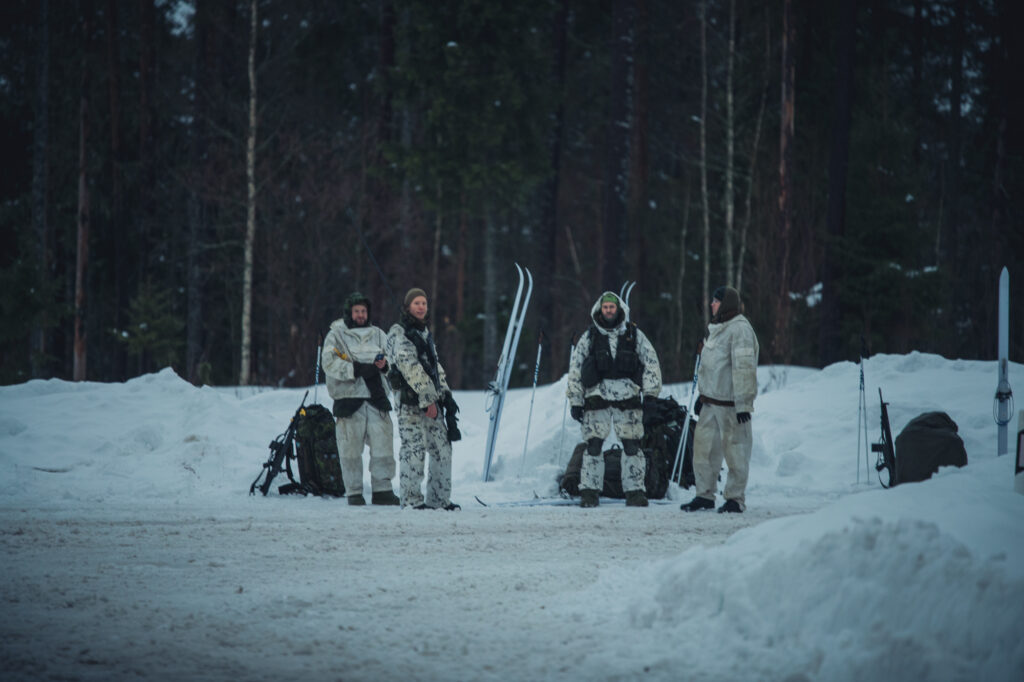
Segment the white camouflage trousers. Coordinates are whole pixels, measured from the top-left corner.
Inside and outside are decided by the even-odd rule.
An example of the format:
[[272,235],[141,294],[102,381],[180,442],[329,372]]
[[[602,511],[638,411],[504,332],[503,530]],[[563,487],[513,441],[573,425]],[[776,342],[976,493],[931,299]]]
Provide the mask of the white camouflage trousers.
[[697,496],[715,501],[717,482],[723,459],[728,466],[728,473],[723,495],[728,500],[735,500],[745,511],[745,495],[752,449],[752,421],[741,424],[737,422],[735,407],[715,405],[704,403],[700,413],[694,437],[693,464]]
[[[588,444],[588,450],[582,458],[580,488],[601,491],[604,486],[605,462],[603,452],[598,456],[587,455],[591,439],[599,439],[603,442],[611,433],[612,427],[625,446],[627,440],[636,440],[638,445],[644,434],[641,409],[632,409],[624,410],[612,407],[602,409],[585,411],[582,426],[582,435],[584,442]],[[642,451],[638,447],[635,455],[629,455],[624,447],[621,459],[621,482],[624,493],[634,490],[645,491],[646,460]]]
[[[450,504],[452,453],[451,445],[448,441],[445,423],[441,418],[429,419],[418,406],[402,405],[399,409],[398,419],[401,444],[399,452],[400,474],[400,494],[402,506],[417,506],[425,503],[428,507],[440,508]],[[425,463],[429,460],[425,499],[422,490]]]
[[393,446],[393,425],[389,413],[381,411],[364,402],[357,411],[348,417],[336,420],[336,438],[346,496],[363,495],[363,464],[362,453],[365,445],[369,446],[370,452],[369,467],[372,492],[393,491],[392,480],[395,474],[395,464]]

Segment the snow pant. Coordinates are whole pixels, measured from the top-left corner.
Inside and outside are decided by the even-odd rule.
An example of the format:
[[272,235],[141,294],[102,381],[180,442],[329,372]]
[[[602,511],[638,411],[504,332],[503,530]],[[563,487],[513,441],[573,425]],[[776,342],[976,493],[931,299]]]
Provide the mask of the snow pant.
[[693,455],[693,465],[697,496],[715,501],[718,476],[724,458],[729,470],[723,494],[726,499],[735,501],[745,510],[745,495],[752,449],[752,435],[751,420],[741,425],[737,420],[735,407],[715,405],[704,403],[699,416],[694,438]]
[[362,453],[365,445],[369,446],[370,452],[369,467],[372,492],[393,491],[392,483],[395,473],[395,464],[393,446],[393,425],[389,413],[374,408],[368,402],[364,402],[351,416],[338,419],[336,425],[336,437],[343,479],[347,496],[363,495],[363,464]]
[[[401,444],[399,452],[400,474],[400,497],[403,506],[417,506],[424,503],[430,507],[439,508],[450,504],[452,451],[447,435],[446,423],[439,417],[430,420],[418,406],[401,405],[398,416]],[[429,459],[425,499],[421,488],[425,465]]]
[[645,491],[646,460],[638,445],[644,434],[641,409],[630,409],[624,410],[612,407],[607,407],[602,409],[585,411],[582,426],[582,436],[587,448],[582,459],[581,470],[580,488],[594,490],[601,492],[604,486],[605,461],[602,450],[604,441],[614,428],[616,434],[623,443],[623,453],[621,457],[621,482],[624,493],[634,490]]

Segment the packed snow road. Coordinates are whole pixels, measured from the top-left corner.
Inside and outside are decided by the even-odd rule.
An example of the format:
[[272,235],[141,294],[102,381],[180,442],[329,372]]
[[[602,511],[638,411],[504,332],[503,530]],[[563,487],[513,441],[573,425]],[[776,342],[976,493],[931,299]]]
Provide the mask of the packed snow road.
[[379,679],[526,680],[561,678],[613,679],[641,674],[649,660],[622,660],[620,670],[580,669],[580,654],[603,644],[592,628],[581,627],[601,614],[602,604],[579,601],[604,569],[672,557],[694,545],[716,545],[739,529],[781,514],[778,509],[740,515],[682,514],[675,503],[636,509],[607,504],[593,511],[570,507],[470,507],[455,513],[374,508],[349,509],[339,501],[251,498],[251,502],[199,509],[160,505],[49,511],[9,508],[0,510],[0,542],[4,558],[3,586],[2,667],[5,679],[260,679],[375,680]]

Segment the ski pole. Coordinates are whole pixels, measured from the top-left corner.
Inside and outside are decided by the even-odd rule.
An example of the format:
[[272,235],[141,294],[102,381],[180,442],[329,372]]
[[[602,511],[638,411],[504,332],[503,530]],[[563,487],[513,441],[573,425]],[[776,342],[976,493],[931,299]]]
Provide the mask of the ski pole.
[[[559,447],[557,453],[557,462],[558,466],[561,466],[561,456],[563,451],[565,432],[565,426],[568,404],[568,395],[566,395],[563,407],[563,416],[560,436]],[[572,356],[575,346],[575,334],[571,339],[569,356],[571,365]]]
[[673,466],[672,471],[671,480],[677,483],[682,473],[682,454],[684,450],[687,439],[694,406],[697,395],[698,371],[701,357],[699,352],[696,356],[694,372],[684,425]]
[[532,414],[537,384],[542,350],[543,332],[541,331],[538,336],[538,344],[531,398],[530,406],[528,416],[528,421],[524,441],[524,446],[519,475],[520,479],[524,468],[528,444],[529,435],[532,418]]
[[315,372],[314,395],[314,404],[318,403],[317,402],[317,391],[319,379],[320,362],[321,358],[322,346],[318,346],[317,350]]

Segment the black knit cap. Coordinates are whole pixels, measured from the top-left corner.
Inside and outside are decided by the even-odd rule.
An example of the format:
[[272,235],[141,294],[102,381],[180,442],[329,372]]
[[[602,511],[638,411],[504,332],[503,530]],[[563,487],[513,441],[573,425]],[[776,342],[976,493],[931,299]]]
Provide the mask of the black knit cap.
[[360,292],[356,291],[350,294],[345,300],[343,305],[343,309],[346,316],[351,316],[352,307],[356,305],[364,305],[367,309],[368,317],[371,312],[371,303],[368,297]]

